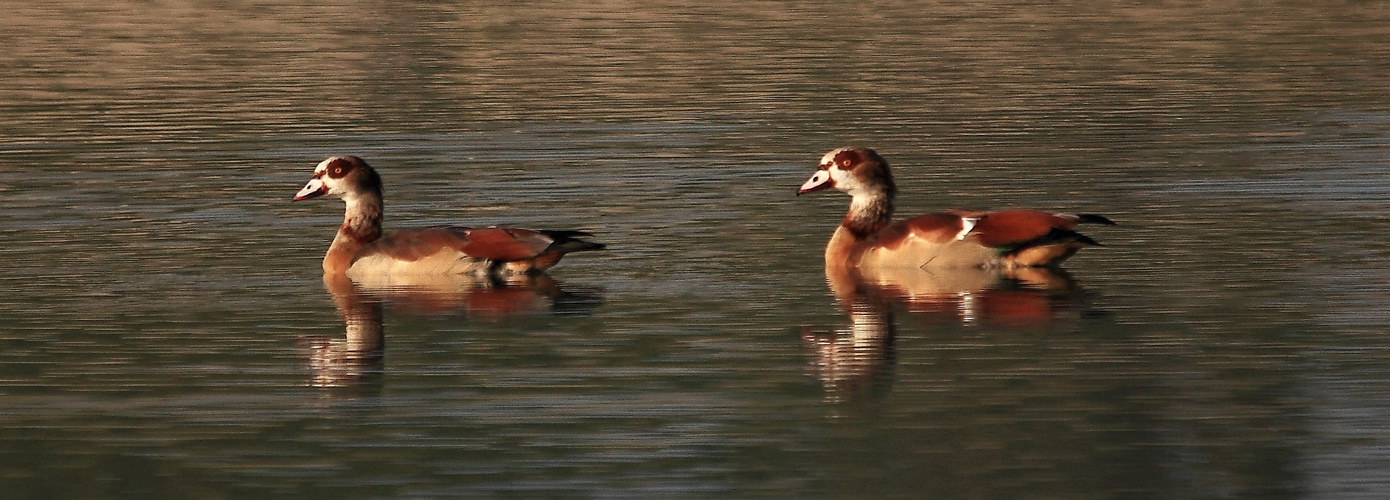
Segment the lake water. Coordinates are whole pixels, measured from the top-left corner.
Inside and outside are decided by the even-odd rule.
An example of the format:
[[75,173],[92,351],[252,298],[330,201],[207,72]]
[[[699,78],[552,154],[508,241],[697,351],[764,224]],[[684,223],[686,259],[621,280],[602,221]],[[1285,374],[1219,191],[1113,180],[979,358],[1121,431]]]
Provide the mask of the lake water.
[[[485,6],[376,2],[20,2],[7,3],[0,64],[0,481],[5,498],[334,498],[1380,498],[1390,486],[1390,168],[1390,8],[1383,2],[1060,2],[790,2],[493,2]],[[894,163],[902,216],[951,207],[1032,208],[1105,214],[1120,225],[1086,229],[1105,245],[1074,257],[1051,289],[996,285],[919,300],[847,305],[830,293],[820,253],[848,204],[840,193],[792,197],[826,150],[849,144],[872,146]],[[365,156],[384,176],[388,229],[444,223],[587,229],[610,250],[572,255],[549,274],[562,293],[517,289],[466,291],[425,303],[329,292],[318,265],[343,212],[337,200],[289,203],[319,160],[338,153]]]

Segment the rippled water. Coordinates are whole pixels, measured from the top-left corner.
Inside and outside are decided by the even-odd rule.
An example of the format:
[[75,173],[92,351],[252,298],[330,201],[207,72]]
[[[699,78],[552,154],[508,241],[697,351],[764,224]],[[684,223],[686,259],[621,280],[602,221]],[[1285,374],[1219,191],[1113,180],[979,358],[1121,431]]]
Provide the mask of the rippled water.
[[[1390,343],[1385,340],[1390,179],[1390,11],[1382,2],[1221,4],[842,3],[492,3],[487,6],[272,2],[222,4],[18,2],[0,41],[0,293],[0,483],[8,498],[717,497],[846,498],[1377,498],[1390,481]],[[821,250],[848,202],[842,195],[791,196],[825,150],[848,144],[872,145],[894,163],[903,215],[950,207],[1031,207],[1105,214],[1121,224],[1087,231],[1106,245],[1073,258],[1067,275],[854,307],[835,300],[822,273]],[[586,229],[611,250],[571,256],[550,274],[559,287],[465,293],[418,301],[339,293],[320,281],[319,261],[343,212],[338,201],[288,202],[318,161],[331,153],[365,156],[385,177],[389,228],[444,223]]]

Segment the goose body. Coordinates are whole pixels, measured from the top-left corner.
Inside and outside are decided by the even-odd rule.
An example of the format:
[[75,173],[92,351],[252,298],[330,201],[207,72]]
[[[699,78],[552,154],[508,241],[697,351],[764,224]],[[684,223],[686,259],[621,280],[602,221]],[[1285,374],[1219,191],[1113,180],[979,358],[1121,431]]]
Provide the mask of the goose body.
[[294,202],[328,195],[342,198],[346,205],[345,216],[323,260],[324,275],[345,275],[354,282],[370,286],[410,286],[457,278],[496,279],[510,274],[538,272],[551,268],[568,252],[603,249],[603,245],[582,239],[592,235],[579,231],[550,231],[500,227],[474,228],[458,226],[440,226],[399,231],[389,235],[382,235],[383,203],[380,177],[363,159],[351,155],[327,158],[317,165],[309,182],[294,196]]
[[879,274],[901,268],[922,269],[942,269],[975,267],[1008,269],[1026,267],[1055,266],[1086,246],[1099,245],[1094,240],[1074,230],[1078,223],[1114,224],[1109,219],[1096,215],[1073,215],[1031,210],[1011,210],[991,212],[968,210],[954,210],[924,215],[897,222],[892,221],[895,185],[887,162],[875,151],[865,148],[839,148],[824,155],[817,171],[798,189],[798,195],[831,188],[845,192],[852,197],[849,211],[827,245],[825,256],[828,272],[837,269],[854,269],[861,275]]

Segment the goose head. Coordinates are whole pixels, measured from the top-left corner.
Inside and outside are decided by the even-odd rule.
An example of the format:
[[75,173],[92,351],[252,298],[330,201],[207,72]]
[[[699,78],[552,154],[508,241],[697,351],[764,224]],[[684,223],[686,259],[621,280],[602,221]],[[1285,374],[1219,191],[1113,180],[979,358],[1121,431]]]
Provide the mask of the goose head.
[[822,158],[817,171],[797,190],[799,195],[831,188],[847,193],[854,197],[874,197],[893,194],[894,184],[887,162],[872,149],[857,147],[842,147],[826,153]]
[[353,156],[338,156],[325,159],[316,166],[312,177],[308,182],[294,197],[294,201],[307,200],[327,195],[342,198],[350,201],[360,195],[368,193],[380,193],[381,183],[379,176],[363,159]]

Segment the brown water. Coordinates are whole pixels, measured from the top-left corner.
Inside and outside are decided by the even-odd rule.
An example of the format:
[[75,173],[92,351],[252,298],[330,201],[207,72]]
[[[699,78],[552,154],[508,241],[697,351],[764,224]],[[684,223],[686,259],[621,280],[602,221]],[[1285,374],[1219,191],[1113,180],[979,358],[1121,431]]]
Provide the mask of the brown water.
[[[0,48],[0,464],[4,498],[756,497],[803,498],[1378,498],[1390,483],[1390,340],[1386,336],[1390,231],[1390,7],[1383,2],[1093,4],[732,2],[490,4],[484,7],[363,2],[7,3]],[[933,299],[849,307],[835,301],[822,273],[820,252],[848,202],[842,195],[791,196],[825,150],[848,144],[872,145],[894,162],[903,215],[950,207],[1030,207],[1105,214],[1121,224],[1088,231],[1108,246],[1081,253],[1049,291],[1018,284],[954,291]],[[386,179],[388,225],[497,224],[592,230],[612,250],[571,256],[550,275],[559,287],[466,292],[425,303],[325,291],[318,262],[342,214],[339,202],[288,203],[318,161],[331,153],[366,156]]]

